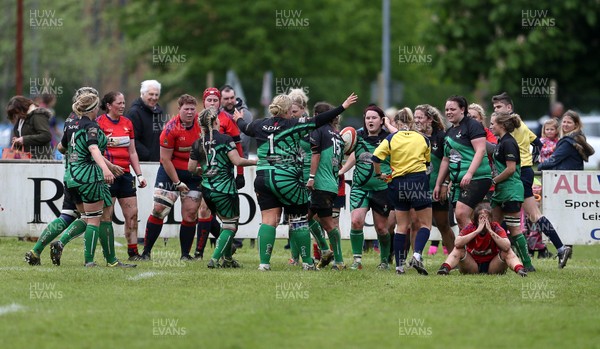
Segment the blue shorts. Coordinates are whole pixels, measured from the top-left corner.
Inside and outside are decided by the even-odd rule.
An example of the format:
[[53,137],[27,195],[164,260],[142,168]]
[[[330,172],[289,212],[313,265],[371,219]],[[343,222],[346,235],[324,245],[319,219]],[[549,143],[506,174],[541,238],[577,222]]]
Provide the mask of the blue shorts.
[[333,208],[336,209],[340,209],[345,207],[346,197],[345,195],[340,196],[339,194],[335,199],[333,203]]
[[402,211],[408,211],[412,208],[418,211],[432,206],[432,200],[429,183],[429,179],[425,171],[421,172],[413,173],[398,177],[394,177],[389,186],[390,193],[389,197],[395,210]]
[[527,166],[525,167],[521,167],[521,180],[523,184],[524,190],[524,199],[528,198],[533,196],[532,185],[533,187],[534,177],[534,172],[531,166]]
[[[179,180],[186,184],[190,191],[200,191],[200,186],[202,179],[200,176],[192,175],[189,171],[185,170],[180,170],[176,169]],[[162,164],[159,167],[155,183],[155,188],[159,188],[174,192],[178,191],[174,184],[170,178],[167,174]]]
[[136,195],[136,181],[132,174],[128,172],[123,173],[125,174],[115,178],[114,182],[109,187],[110,192],[112,197],[120,198],[135,197]]

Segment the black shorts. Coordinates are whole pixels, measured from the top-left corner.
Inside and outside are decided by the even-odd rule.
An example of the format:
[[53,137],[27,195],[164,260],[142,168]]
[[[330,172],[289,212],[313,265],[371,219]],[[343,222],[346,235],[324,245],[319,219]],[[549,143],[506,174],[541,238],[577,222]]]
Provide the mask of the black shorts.
[[[76,204],[72,197],[71,191],[68,190],[65,183],[63,183],[63,190],[64,194],[62,208],[62,213],[67,213],[67,214],[71,211],[78,211],[76,205]],[[82,201],[78,202],[82,204]]]
[[447,200],[442,203],[438,201],[433,201],[432,204],[432,210],[435,211],[442,211],[446,212],[449,211],[449,206],[450,208],[449,201]]
[[132,174],[126,171],[122,176],[116,177],[112,185],[108,186],[111,194],[111,197],[115,197],[119,199],[121,198],[134,197],[136,196],[136,181]]
[[[482,202],[487,194],[492,183],[491,179],[482,179],[478,180],[472,180],[466,189],[459,188],[460,193],[459,198],[453,197],[453,204],[455,205],[457,201],[462,203],[468,206],[473,209],[480,203]],[[453,196],[456,196],[456,190],[453,190]],[[457,182],[456,186],[460,186]]]
[[478,267],[479,274],[480,273],[487,274],[489,269],[489,266],[491,262],[484,262],[482,263],[477,263]]
[[319,190],[314,190],[311,194],[310,211],[313,213],[318,215],[318,217],[331,217],[333,210],[333,203],[337,197],[337,193],[335,193]]
[[499,204],[493,201],[492,201],[491,205],[493,208],[496,207],[500,207],[503,213],[516,213],[520,212],[521,208],[521,202],[515,201],[508,201],[500,203]]
[[409,211],[411,208],[416,210],[416,211],[432,207],[432,197],[429,185],[429,179],[424,170],[423,172],[413,173],[402,176],[394,177],[389,187],[390,192],[390,198],[395,210],[402,211]]
[[258,204],[261,211],[263,211],[275,208],[283,208],[285,213],[291,215],[306,215],[308,212],[308,202],[303,204],[291,205],[287,205],[283,203],[272,193],[270,188],[266,185],[265,181],[265,177],[257,172],[257,175],[254,182],[255,191],[257,199]]
[[532,185],[533,187],[534,177],[534,172],[532,168],[533,167],[527,166],[525,167],[521,167],[521,180],[523,184],[524,190],[524,199],[526,199],[533,196]]
[[345,207],[346,198],[345,195],[339,196],[338,194],[335,199],[333,203],[333,208],[336,209],[340,209]]
[[[186,184],[190,191],[200,191],[200,186],[202,179],[201,177],[192,174],[186,170],[180,170],[176,169],[179,180]],[[173,182],[167,174],[162,164],[159,167],[155,183],[155,188],[159,188],[174,192],[178,191]]]
[[[83,200],[79,192],[76,188],[67,188],[65,185],[65,197],[68,195],[73,205],[81,204],[83,203]],[[63,208],[64,210],[64,205]]]
[[207,206],[211,211],[212,213],[216,213],[219,217],[226,218],[239,218],[240,212],[240,202],[238,194],[231,194],[221,193],[201,186],[202,196]]

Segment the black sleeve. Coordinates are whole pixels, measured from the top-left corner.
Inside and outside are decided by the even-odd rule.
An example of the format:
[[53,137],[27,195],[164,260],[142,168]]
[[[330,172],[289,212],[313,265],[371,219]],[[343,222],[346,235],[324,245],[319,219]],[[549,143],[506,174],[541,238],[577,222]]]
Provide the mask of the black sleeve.
[[311,146],[311,150],[313,154],[320,154],[322,150],[321,137],[322,139],[320,129],[314,129],[310,134],[309,141]]
[[240,131],[246,135],[251,137],[255,137],[256,133],[254,131],[254,126],[256,122],[257,121],[254,121],[250,123],[246,122],[243,118],[240,118],[237,122],[237,126],[239,127]]
[[326,124],[330,123],[335,117],[339,115],[345,110],[343,106],[342,107],[341,105],[336,108],[318,115],[314,117],[316,126],[317,128]]
[[531,144],[535,147],[542,148],[543,146],[542,142],[540,140],[538,136]]
[[194,142],[192,146],[192,150],[190,153],[190,160],[195,160],[200,164],[206,161],[206,153],[203,146],[201,144],[201,139],[199,139]]
[[66,126],[63,131],[63,134],[60,142],[63,148],[66,149],[68,148],[68,137],[69,135],[67,131]]
[[150,157],[150,150],[142,143],[144,130],[143,129],[143,125],[137,109],[130,108],[125,116],[131,121],[134,127],[134,135],[136,151],[138,155],[140,161],[149,161]]
[[502,149],[504,153],[505,161],[512,161],[517,163],[518,165],[520,162],[520,152],[519,147],[516,141],[512,141],[514,142],[505,142],[503,145],[503,149]]
[[469,121],[468,127],[469,139],[471,140],[479,138],[483,138],[482,137],[487,139],[487,135],[483,126],[477,121],[473,119],[472,118],[470,123]]
[[86,126],[87,143],[88,147],[92,145],[97,145],[98,143],[98,136],[99,128],[96,124],[92,124],[87,127]]

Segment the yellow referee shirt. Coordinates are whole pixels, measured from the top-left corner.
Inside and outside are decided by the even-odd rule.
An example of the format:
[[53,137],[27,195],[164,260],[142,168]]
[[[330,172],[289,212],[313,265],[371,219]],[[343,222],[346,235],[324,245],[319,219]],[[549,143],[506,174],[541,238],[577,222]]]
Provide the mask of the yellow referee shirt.
[[521,167],[533,166],[533,160],[532,155],[530,151],[530,144],[538,137],[521,121],[521,126],[515,129],[511,134],[514,137],[518,144],[520,152],[521,163]]
[[430,143],[427,137],[420,133],[415,131],[399,131],[385,138],[375,150],[373,156],[373,161],[380,162],[390,155],[390,165],[392,169],[392,177],[397,177],[406,175],[412,173],[423,172],[427,170],[427,165],[430,161]]

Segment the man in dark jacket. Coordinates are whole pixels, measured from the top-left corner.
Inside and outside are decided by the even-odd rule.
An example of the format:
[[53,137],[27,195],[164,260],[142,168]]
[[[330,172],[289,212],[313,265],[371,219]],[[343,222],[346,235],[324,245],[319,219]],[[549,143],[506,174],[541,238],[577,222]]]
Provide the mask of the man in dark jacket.
[[135,100],[125,116],[132,121],[134,128],[134,132],[136,149],[140,161],[160,161],[160,144],[159,140],[160,134],[167,120],[167,116],[163,114],[162,109],[158,103],[161,89],[161,84],[155,80],[146,80],[141,83],[141,97]]

